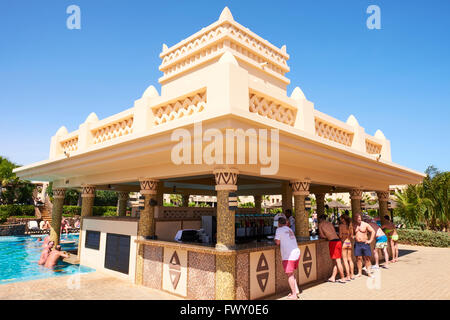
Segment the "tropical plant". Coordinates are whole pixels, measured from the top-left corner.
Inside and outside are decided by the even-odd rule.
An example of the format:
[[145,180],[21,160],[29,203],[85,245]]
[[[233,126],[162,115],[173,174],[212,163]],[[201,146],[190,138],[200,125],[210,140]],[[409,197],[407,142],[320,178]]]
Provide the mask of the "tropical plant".
[[19,166],[5,158],[0,156],[0,204],[32,204],[32,194],[35,186],[28,181],[24,180],[20,180],[13,172],[13,169]]
[[450,191],[450,172],[441,172],[433,166],[429,166],[426,171],[427,175],[421,184],[415,185],[408,185],[406,189],[395,193],[397,204],[394,214],[399,216],[405,220],[411,226],[424,225],[426,229],[437,230],[448,230],[450,217],[449,215],[450,199],[449,195]]

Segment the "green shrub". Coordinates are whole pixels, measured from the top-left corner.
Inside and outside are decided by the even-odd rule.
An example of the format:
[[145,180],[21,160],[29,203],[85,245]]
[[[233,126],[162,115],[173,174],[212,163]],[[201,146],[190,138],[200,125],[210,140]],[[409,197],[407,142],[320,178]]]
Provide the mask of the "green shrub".
[[81,207],[77,206],[72,206],[66,205],[68,206],[63,206],[63,216],[68,217],[72,217],[76,215],[81,215]]
[[433,247],[450,247],[450,235],[445,232],[439,232],[426,230],[422,231],[423,230],[403,229],[398,229],[397,231],[399,235],[399,243],[407,244],[424,246]]
[[117,207],[113,206],[94,206],[93,209],[93,216],[106,216],[104,215],[108,212],[114,212],[114,215],[116,215],[116,213]]
[[[113,216],[117,215],[117,207],[113,206],[93,206],[93,216]],[[72,217],[76,215],[81,215],[81,207],[77,206],[64,206],[63,209],[63,216],[66,217]]]
[[17,216],[33,216],[34,218],[35,213],[35,209],[33,205],[18,205],[14,204],[12,205],[0,205],[0,222],[4,222],[6,221],[8,217]]

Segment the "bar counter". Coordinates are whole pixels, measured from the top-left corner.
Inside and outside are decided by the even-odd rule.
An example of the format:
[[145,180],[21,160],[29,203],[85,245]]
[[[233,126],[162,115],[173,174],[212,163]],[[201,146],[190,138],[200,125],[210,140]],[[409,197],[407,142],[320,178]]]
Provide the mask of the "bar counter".
[[[228,292],[225,297],[233,296],[235,299],[244,300],[260,299],[276,294],[288,293],[289,289],[288,281],[283,269],[279,246],[272,241],[253,242],[238,244],[226,250],[217,250],[213,244],[189,243],[155,240],[134,240],[142,249],[143,270],[142,285],[161,290],[189,299],[221,299],[224,295],[224,282]],[[296,277],[300,286],[326,280],[331,272],[332,264],[329,258],[328,243],[325,239],[297,241],[301,252],[299,266],[296,272]]]

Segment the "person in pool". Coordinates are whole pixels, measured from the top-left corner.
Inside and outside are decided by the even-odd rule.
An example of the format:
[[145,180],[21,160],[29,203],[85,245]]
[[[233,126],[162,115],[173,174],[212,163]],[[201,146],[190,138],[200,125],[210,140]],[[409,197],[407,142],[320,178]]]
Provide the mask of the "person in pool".
[[49,255],[46,262],[45,263],[45,267],[50,268],[54,267],[57,263],[60,258],[67,258],[70,256],[64,252],[61,251],[61,246],[59,245],[57,245],[55,249]]
[[391,248],[392,254],[392,262],[397,262],[398,260],[398,240],[399,238],[396,229],[395,225],[390,221],[390,217],[387,215],[384,216],[385,221],[381,228],[382,228],[384,232],[390,241]]
[[39,265],[44,265],[46,262],[49,256],[54,245],[54,242],[50,240],[43,250],[41,254],[40,259],[38,262]]

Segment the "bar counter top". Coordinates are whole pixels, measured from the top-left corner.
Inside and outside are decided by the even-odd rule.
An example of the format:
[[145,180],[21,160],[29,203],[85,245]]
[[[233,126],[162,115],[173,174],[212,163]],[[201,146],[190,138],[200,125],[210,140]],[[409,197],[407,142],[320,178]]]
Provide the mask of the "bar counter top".
[[[260,242],[254,241],[242,244],[237,244],[234,246],[224,250],[216,249],[214,244],[193,243],[169,241],[151,240],[135,240],[136,243],[146,245],[153,246],[166,247],[185,250],[218,255],[235,255],[237,254],[276,248],[277,246],[274,241],[269,241],[265,240]],[[321,239],[314,240],[298,240],[298,246],[312,243],[316,243],[325,241],[327,240]]]

